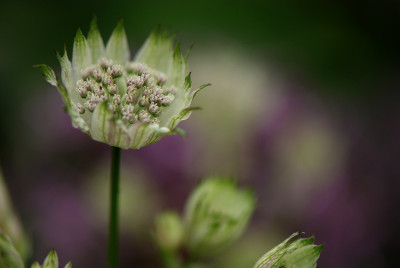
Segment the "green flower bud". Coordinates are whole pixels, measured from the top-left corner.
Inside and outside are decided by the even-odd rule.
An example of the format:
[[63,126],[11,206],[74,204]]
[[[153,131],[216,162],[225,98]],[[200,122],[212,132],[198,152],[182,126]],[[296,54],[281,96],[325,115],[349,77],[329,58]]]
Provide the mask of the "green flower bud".
[[185,208],[184,218],[186,227],[186,234],[185,241],[190,254],[197,256],[204,256],[211,255],[227,247],[239,237],[247,226],[249,220],[255,208],[255,199],[252,192],[248,190],[239,190],[235,182],[228,178],[222,178],[212,177],[202,182],[194,191],[190,196]]
[[156,243],[161,250],[166,251],[176,251],[182,245],[184,234],[184,229],[182,221],[180,217],[176,213],[172,212],[164,212],[156,218],[154,236]]
[[315,268],[317,264],[317,261],[323,248],[323,245],[317,245],[313,244],[314,240],[314,237],[306,238],[300,238],[294,239],[294,237],[298,236],[298,233],[294,233],[288,238],[280,244],[261,257],[255,265],[254,268]]
[[190,105],[197,92],[210,84],[206,84],[195,90],[191,90],[191,79],[187,64],[187,56],[183,57],[178,43],[173,50],[173,38],[165,33],[161,33],[158,29],[153,32],[139,51],[133,61],[130,60],[130,51],[122,21],[116,27],[106,46],[104,46],[103,40],[97,26],[97,20],[95,16],[92,21],[87,40],[79,28],[76,35],[73,48],[72,63],[69,59],[65,49],[63,56],[57,54],[61,67],[61,82],[56,76],[53,70],[47,65],[37,65],[48,82],[57,87],[64,101],[66,110],[71,117],[73,126],[87,134],[97,141],[103,142],[115,147],[137,149],[156,142],[165,136],[171,134],[179,133],[176,128],[180,121],[187,119],[193,109]]
[[11,241],[6,235],[1,232],[0,233],[0,268],[24,268],[23,260],[17,251],[14,247]]
[[[33,263],[31,267],[32,268],[58,268],[59,266],[58,258],[57,253],[53,250],[52,250],[45,259],[42,265],[41,265],[37,262]],[[71,262],[70,262],[66,264],[64,268],[70,268],[72,267]]]

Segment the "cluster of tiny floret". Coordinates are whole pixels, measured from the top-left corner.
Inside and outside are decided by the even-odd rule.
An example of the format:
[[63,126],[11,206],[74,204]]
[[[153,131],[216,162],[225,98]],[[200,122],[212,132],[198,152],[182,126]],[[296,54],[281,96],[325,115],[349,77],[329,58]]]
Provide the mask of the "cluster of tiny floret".
[[113,114],[115,119],[122,119],[125,124],[129,125],[138,122],[153,124],[159,123],[158,117],[165,106],[169,106],[175,98],[176,88],[165,88],[166,76],[165,74],[150,68],[146,65],[141,63],[131,62],[124,67],[118,64],[114,64],[110,59],[101,58],[97,64],[90,67],[82,72],[82,78],[77,81],[76,88],[78,93],[83,100],[82,104],[78,102],[75,106],[76,110],[82,115],[86,111],[93,112],[97,105],[107,101],[107,107]]

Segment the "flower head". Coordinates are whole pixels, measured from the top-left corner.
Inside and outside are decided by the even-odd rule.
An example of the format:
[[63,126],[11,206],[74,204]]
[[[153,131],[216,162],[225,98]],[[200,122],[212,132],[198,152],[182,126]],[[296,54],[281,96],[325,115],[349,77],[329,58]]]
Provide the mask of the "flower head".
[[242,234],[246,227],[255,207],[255,199],[253,193],[248,190],[240,190],[232,179],[226,178],[211,177],[201,183],[190,196],[185,208],[184,218],[186,226],[186,245],[191,255],[204,256],[211,255],[229,246]]
[[87,40],[79,28],[76,34],[71,63],[65,50],[63,55],[56,53],[61,66],[61,81],[57,79],[53,70],[47,65],[37,65],[48,82],[57,87],[64,101],[66,110],[71,117],[73,126],[79,129],[90,136],[95,140],[114,146],[126,149],[130,148],[136,149],[158,141],[166,135],[177,133],[175,129],[179,122],[188,118],[194,108],[189,106],[198,91],[210,84],[206,84],[195,90],[191,90],[191,79],[187,64],[187,56],[182,56],[179,42],[173,50],[173,37],[157,29],[153,32],[139,51],[133,61],[130,61],[130,52],[122,21],[115,28],[105,47],[97,25],[97,20],[95,16],[92,21]]

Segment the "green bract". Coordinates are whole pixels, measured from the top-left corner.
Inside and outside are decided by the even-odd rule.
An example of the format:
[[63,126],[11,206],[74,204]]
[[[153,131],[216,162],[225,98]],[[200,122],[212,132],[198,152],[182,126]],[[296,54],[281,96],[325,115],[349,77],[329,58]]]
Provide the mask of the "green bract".
[[[23,259],[25,259],[29,257],[31,249],[31,244],[27,236],[24,231],[22,226],[15,212],[14,211],[10,196],[9,196],[4,179],[3,180],[1,169],[0,172],[0,232],[2,232],[6,235],[12,240],[15,247]],[[0,263],[0,268],[2,267]]]
[[323,245],[317,245],[313,244],[314,238],[312,237],[308,238],[294,239],[299,233],[294,233],[288,238],[280,244],[268,252],[258,260],[254,267],[255,268],[315,268],[317,264],[317,261],[323,248]]
[[249,220],[255,208],[255,199],[253,193],[248,190],[239,190],[235,182],[228,178],[223,178],[211,177],[200,184],[190,196],[185,208],[184,218],[186,227],[186,234],[185,241],[190,254],[197,256],[203,256],[212,255],[221,250],[227,247],[239,237],[247,226]]
[[[31,267],[32,268],[59,268],[59,265],[57,253],[53,250],[52,250],[45,259],[42,265],[41,265],[37,262],[33,263]],[[70,262],[66,264],[64,268],[70,268],[72,267],[71,262]]]
[[173,38],[165,32],[161,33],[158,28],[153,32],[139,51],[133,61],[130,61],[130,52],[122,21],[115,28],[106,46],[104,46],[102,38],[97,26],[97,20],[95,16],[92,21],[87,40],[78,28],[73,48],[72,63],[69,59],[66,50],[63,55],[57,54],[61,67],[61,81],[57,79],[53,70],[47,65],[37,65],[48,82],[57,87],[63,99],[66,109],[72,120],[72,124],[96,140],[116,147],[136,149],[154,143],[166,135],[178,132],[175,128],[180,121],[187,119],[194,108],[190,107],[192,101],[197,92],[210,84],[206,84],[195,90],[191,90],[191,79],[187,64],[187,56],[183,57],[178,43],[173,49]]
[[17,251],[14,247],[9,237],[4,234],[3,234],[0,229],[0,268],[24,268],[23,260]]

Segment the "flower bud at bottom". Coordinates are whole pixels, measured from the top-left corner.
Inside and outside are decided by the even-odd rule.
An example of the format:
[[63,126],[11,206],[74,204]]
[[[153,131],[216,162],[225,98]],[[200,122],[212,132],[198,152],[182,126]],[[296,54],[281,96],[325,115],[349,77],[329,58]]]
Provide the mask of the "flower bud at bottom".
[[185,216],[186,238],[185,242],[190,254],[201,257],[211,255],[227,247],[237,239],[245,229],[255,207],[255,199],[251,191],[245,190],[239,190],[236,184],[232,179],[226,178],[217,178],[213,177],[206,180],[200,184],[190,196],[185,208]]
[[183,224],[180,217],[176,213],[172,212],[164,212],[157,217],[155,223],[155,230],[154,235],[155,241],[157,245],[161,250],[168,251],[174,251],[178,250],[181,245],[182,245],[184,233],[184,229]]
[[299,233],[294,233],[288,238],[280,244],[275,247],[261,257],[254,266],[254,268],[273,268],[277,267],[281,268],[288,268],[292,267],[301,268],[312,268],[316,267],[317,261],[323,248],[323,245],[317,245],[313,244],[314,240],[314,237],[306,238],[295,238]]

